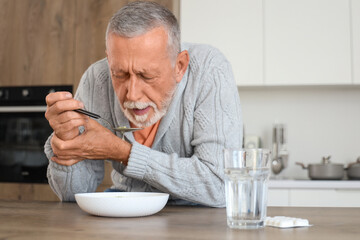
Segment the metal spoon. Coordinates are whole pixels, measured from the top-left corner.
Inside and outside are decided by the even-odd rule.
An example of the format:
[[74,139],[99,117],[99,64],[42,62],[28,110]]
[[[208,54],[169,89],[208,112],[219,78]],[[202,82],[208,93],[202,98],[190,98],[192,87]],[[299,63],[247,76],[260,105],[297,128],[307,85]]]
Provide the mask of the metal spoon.
[[122,136],[122,139],[124,139],[124,133],[127,132],[133,132],[138,130],[142,130],[144,128],[128,128],[124,126],[125,127],[113,127],[113,126],[110,122],[103,118],[99,115],[82,109],[77,109],[73,111],[86,115],[95,119],[101,119],[108,123],[111,128],[116,131],[121,132]]
[[271,163],[271,168],[274,174],[276,174],[276,175],[280,173],[283,168],[283,167],[282,163],[280,159],[276,158],[277,159],[273,159]]

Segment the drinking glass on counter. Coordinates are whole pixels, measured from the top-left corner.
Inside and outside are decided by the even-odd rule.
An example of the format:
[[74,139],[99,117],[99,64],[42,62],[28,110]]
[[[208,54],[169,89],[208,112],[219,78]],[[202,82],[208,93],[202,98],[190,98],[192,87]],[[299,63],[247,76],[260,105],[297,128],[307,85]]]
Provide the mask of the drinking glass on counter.
[[249,229],[263,228],[266,215],[267,203],[268,181],[270,173],[270,165],[271,155],[269,150],[265,149],[224,149],[224,156],[225,178],[226,209],[227,215],[227,223],[230,228]]

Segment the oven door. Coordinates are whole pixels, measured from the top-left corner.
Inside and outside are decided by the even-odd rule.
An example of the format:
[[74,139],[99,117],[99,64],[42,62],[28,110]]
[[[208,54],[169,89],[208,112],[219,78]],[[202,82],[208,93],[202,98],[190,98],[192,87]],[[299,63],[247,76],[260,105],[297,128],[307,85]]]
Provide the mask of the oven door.
[[40,183],[47,183],[46,171],[48,164],[48,160],[44,153],[44,143],[52,132],[52,130],[44,116],[46,106],[25,106],[23,107],[0,107],[0,182],[17,182]]

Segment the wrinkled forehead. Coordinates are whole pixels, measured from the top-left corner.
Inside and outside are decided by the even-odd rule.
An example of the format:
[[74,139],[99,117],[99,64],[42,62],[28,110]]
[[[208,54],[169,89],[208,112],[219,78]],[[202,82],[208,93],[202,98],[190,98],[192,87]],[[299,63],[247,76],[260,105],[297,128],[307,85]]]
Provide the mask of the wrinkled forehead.
[[[134,36],[127,36],[121,35],[116,32],[111,32],[107,35],[106,42],[106,50],[108,51],[112,51],[113,42],[111,42],[112,40],[121,38],[129,40],[135,39],[136,40],[140,39],[144,41],[145,41],[144,44],[150,41],[156,41],[160,43],[162,47],[162,48],[165,52],[170,58],[173,64],[174,63],[175,63],[177,57],[177,53],[174,53],[170,36],[169,37],[168,31],[164,26],[160,26],[151,29],[147,31],[144,31],[138,34],[134,34]],[[133,43],[136,41],[129,41],[129,43]]]
[[130,38],[119,36],[115,34],[110,34],[108,39],[107,54],[109,61],[113,62],[133,60],[139,61],[148,61],[150,65],[152,61],[155,62],[167,60],[171,60],[167,46],[167,37],[165,32],[161,28],[157,28],[150,31],[142,35],[136,37]]
[[[140,38],[143,36],[152,36],[152,35],[148,33],[156,32],[157,35],[162,37],[163,39],[164,37],[164,43],[169,44],[170,38],[169,33],[166,27],[159,25],[160,26],[155,26],[148,29],[142,29],[136,30],[130,33],[127,32],[126,34],[116,31],[109,31],[106,37],[106,43],[108,43],[109,39],[110,39],[114,36],[119,37],[130,39],[135,38]],[[108,46],[108,44],[106,44],[106,49]]]

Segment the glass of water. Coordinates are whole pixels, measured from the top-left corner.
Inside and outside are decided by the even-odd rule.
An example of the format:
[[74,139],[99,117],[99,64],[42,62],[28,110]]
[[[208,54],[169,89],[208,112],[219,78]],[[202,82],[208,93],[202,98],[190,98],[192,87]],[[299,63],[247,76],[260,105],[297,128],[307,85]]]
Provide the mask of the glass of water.
[[227,215],[227,223],[230,228],[247,229],[255,229],[264,227],[264,221],[266,216],[267,204],[268,181],[270,173],[270,163],[271,155],[269,150],[265,149],[224,149],[224,156],[225,178],[226,209]]

